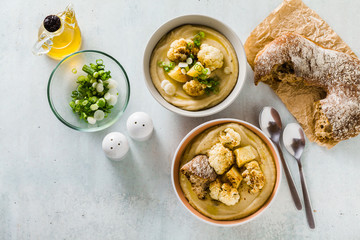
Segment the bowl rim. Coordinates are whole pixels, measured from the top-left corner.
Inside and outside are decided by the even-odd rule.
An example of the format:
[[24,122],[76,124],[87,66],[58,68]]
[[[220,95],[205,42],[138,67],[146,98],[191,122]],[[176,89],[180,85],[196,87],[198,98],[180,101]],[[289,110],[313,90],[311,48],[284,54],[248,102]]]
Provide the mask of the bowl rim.
[[[94,132],[103,130],[109,127],[115,123],[120,117],[124,112],[128,105],[130,97],[130,84],[128,76],[124,68],[119,61],[118,62],[115,58],[108,54],[104,52],[97,50],[80,50],[68,55],[61,60],[52,71],[49,78],[47,88],[47,96],[48,102],[52,111],[59,120],[65,125],[71,128],[72,129],[82,132]],[[96,53],[104,55],[108,57],[114,61],[120,68],[124,74],[128,91],[127,92],[124,105],[114,119],[113,119],[108,123],[104,125],[99,127],[89,128],[83,128],[75,126],[66,121],[57,111],[55,107],[53,105],[52,100],[50,96],[50,86],[54,75],[56,71],[60,66],[61,64],[71,57],[78,54],[82,54],[83,53]]]
[[[246,223],[256,218],[264,212],[269,207],[276,197],[278,193],[282,177],[281,170],[282,167],[278,150],[274,143],[257,127],[250,123],[242,120],[231,118],[220,118],[218,119],[210,120],[192,129],[181,141],[178,146],[172,159],[171,178],[173,189],[178,199],[181,203],[181,205],[197,219],[201,221],[214,226],[229,227],[238,226]],[[237,123],[246,127],[252,131],[262,139],[268,147],[274,158],[276,169],[276,180],[273,191],[266,202],[258,210],[246,217],[234,220],[214,220],[204,215],[191,206],[184,194],[179,183],[179,168],[182,155],[187,145],[197,136],[206,130],[214,126],[227,123]]]
[[[243,44],[238,36],[231,27],[217,19],[206,15],[196,14],[190,14],[188,15],[181,15],[167,21],[159,27],[152,33],[144,50],[143,65],[143,73],[146,85],[153,98],[165,108],[170,111],[186,117],[203,117],[215,114],[229,107],[236,99],[240,93],[243,87],[247,77],[247,72],[248,72],[246,56]],[[236,84],[230,93],[220,102],[214,106],[206,109],[195,111],[184,110],[166,101],[158,91],[152,81],[149,67],[152,53],[155,47],[162,37],[171,30],[186,24],[193,24],[204,25],[217,31],[227,38],[235,50],[238,61],[239,71]],[[227,35],[223,34],[224,30],[216,28],[210,24],[195,23],[189,19],[194,18],[202,18],[211,22],[215,22],[223,27],[227,33]],[[168,27],[176,22],[180,22],[174,27]],[[228,39],[231,35],[232,40]]]

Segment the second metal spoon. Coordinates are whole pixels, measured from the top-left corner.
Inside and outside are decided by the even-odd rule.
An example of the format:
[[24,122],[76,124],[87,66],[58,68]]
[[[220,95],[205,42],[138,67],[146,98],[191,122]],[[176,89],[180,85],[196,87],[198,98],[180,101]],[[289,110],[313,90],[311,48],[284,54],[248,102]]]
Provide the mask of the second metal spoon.
[[283,134],[283,142],[285,147],[290,154],[294,156],[297,161],[301,180],[302,192],[303,192],[305,208],[307,220],[310,228],[315,229],[315,223],[309,197],[303,173],[301,161],[300,159],[302,154],[305,147],[305,135],[300,125],[296,123],[289,123],[285,128]]

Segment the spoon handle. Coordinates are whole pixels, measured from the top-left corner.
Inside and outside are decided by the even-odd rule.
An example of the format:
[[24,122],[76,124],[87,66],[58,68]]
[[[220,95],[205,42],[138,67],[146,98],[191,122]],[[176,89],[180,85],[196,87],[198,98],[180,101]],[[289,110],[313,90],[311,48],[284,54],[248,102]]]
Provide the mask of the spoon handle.
[[297,191],[291,175],[286,162],[284,159],[282,151],[280,147],[279,143],[275,143],[276,146],[278,150],[282,164],[289,187],[293,200],[297,209],[300,210],[302,209],[302,206],[299,195]]
[[306,182],[305,184],[305,179],[303,174],[302,165],[299,159],[298,162],[299,170],[301,181],[301,183],[304,200],[306,215],[308,223],[310,228],[313,229],[315,228],[315,223],[311,206],[309,196],[307,189]]

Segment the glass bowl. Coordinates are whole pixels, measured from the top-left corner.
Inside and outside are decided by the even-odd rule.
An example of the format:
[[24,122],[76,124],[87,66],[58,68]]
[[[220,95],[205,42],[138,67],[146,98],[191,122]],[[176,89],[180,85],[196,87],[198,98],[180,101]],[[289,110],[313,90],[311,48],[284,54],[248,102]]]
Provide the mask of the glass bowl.
[[[59,63],[52,72],[49,79],[47,91],[48,101],[53,112],[58,119],[67,126],[73,129],[84,132],[93,132],[102,130],[112,125],[118,120],[125,110],[128,104],[130,93],[130,86],[127,74],[121,64],[111,56],[102,52],[94,50],[82,50],[74,53],[66,57],[61,61]],[[72,109],[69,104],[72,99],[71,97],[72,91],[76,90],[78,84],[76,82],[79,75],[87,75],[82,69],[83,65],[86,64],[95,63],[97,59],[102,59],[105,66],[105,71],[111,71],[111,78],[117,82],[117,89],[119,93],[117,102],[111,110],[111,112],[107,117],[100,121],[98,121],[93,125],[86,122],[77,115]]]

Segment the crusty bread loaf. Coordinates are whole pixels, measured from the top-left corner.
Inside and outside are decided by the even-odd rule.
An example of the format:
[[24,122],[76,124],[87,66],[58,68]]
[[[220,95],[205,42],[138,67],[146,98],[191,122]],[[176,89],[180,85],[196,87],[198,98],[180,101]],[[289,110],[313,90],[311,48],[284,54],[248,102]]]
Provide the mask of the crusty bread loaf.
[[291,83],[302,81],[305,85],[309,86],[320,87],[327,93],[326,97],[314,103],[315,135],[317,138],[333,141],[341,141],[360,134],[360,60],[354,58],[347,54],[324,48],[300,35],[293,33],[289,33],[277,38],[266,46],[263,50],[258,53],[255,60],[255,84],[261,81],[271,85],[279,81],[285,81]]

